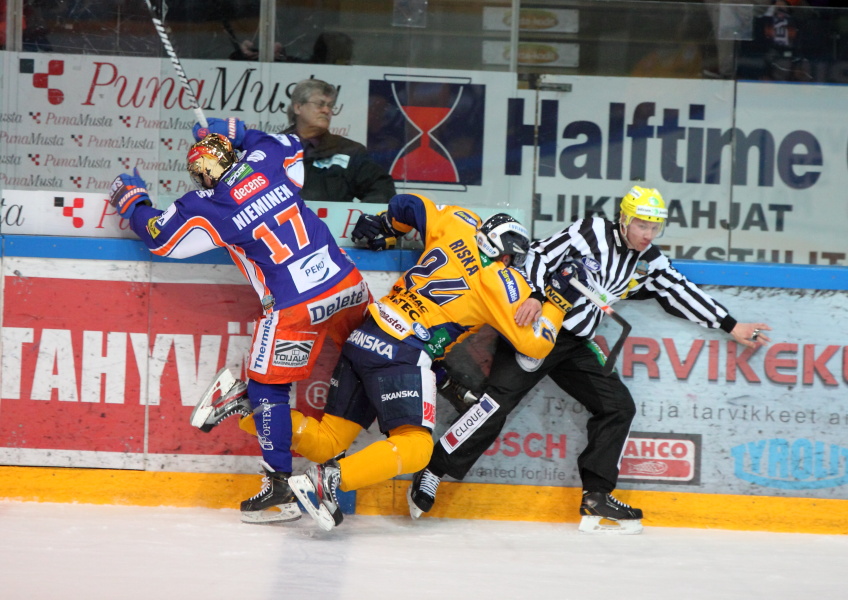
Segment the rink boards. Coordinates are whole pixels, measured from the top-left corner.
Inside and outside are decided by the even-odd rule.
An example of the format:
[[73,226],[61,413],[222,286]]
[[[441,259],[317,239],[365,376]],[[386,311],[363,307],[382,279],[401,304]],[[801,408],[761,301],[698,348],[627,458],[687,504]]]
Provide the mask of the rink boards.
[[[6,236],[3,255],[2,399],[0,403],[0,465],[0,497],[34,500],[230,507],[256,492],[258,446],[232,420],[208,435],[191,428],[187,420],[196,399],[220,367],[227,365],[240,374],[257,301],[223,254],[192,263],[151,259],[136,241]],[[740,320],[771,323],[773,345],[757,352],[741,349],[728,335],[668,317],[652,302],[622,303],[616,307],[634,327],[617,368],[636,399],[638,414],[622,461],[621,498],[646,510],[646,524],[802,531],[845,529],[848,410],[845,388],[848,377],[846,277],[839,268],[680,262],[678,268],[706,288]],[[533,391],[462,485],[445,481],[433,515],[445,517],[575,521],[579,490],[575,460],[585,443],[585,411],[547,380]],[[348,510],[369,514],[403,514],[407,481],[397,480],[347,496]],[[385,293],[396,275],[415,259],[410,250],[383,254],[353,253],[375,295]],[[335,354],[327,350],[312,380],[298,383],[292,402],[299,410],[319,416]],[[456,357],[475,359],[485,371],[486,334],[456,351]],[[451,406],[439,401],[437,434],[456,416]],[[612,322],[599,331],[602,344],[619,333]],[[366,432],[355,447],[372,442],[378,434]]]

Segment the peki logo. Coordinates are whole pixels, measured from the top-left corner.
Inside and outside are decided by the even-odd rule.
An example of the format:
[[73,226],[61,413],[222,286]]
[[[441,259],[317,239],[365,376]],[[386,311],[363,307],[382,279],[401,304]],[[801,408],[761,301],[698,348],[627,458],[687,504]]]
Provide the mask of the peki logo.
[[47,72],[35,72],[35,59],[20,59],[19,66],[19,72],[22,74],[32,74],[32,86],[37,89],[46,89],[48,102],[54,105],[60,105],[64,100],[64,95],[62,91],[56,88],[50,87],[51,82],[49,78],[62,76],[64,72],[64,61],[56,59],[48,62]]
[[130,169],[131,165],[131,159],[128,157],[118,157],[118,162],[126,169]]
[[40,157],[41,159],[40,154],[27,154],[28,158],[37,166],[41,166]]
[[39,112],[28,112],[29,116],[38,124],[41,124],[41,113]]
[[74,215],[74,211],[77,209],[82,209],[84,206],[84,198],[73,198],[71,206],[65,206],[65,197],[54,197],[54,206],[62,208],[62,215],[65,217],[70,217],[72,220],[73,227],[78,229],[84,227],[84,222],[83,218]]
[[124,116],[122,115],[118,117],[121,122],[128,128],[132,127],[131,126],[132,117],[130,116]]
[[848,481],[848,448],[829,443],[802,438],[792,441],[781,438],[753,441],[730,448],[734,463],[734,473],[737,478],[760,486],[788,490],[806,490],[832,488],[845,485]]
[[83,138],[84,136],[80,134],[71,134],[70,138],[71,137],[72,141],[76,143],[79,147],[83,147]]
[[701,434],[646,433],[631,432],[624,449],[619,476],[620,480],[677,484],[700,485]]
[[333,259],[327,245],[322,248],[287,266],[298,292],[303,293],[327,282],[340,271],[340,267]]
[[391,174],[395,179],[415,182],[418,188],[466,191],[468,185],[481,185],[484,150],[485,85],[473,84],[468,77],[414,77],[386,74],[382,80],[371,80],[369,84],[369,102],[387,105],[385,111],[369,113],[367,146],[386,149],[375,157]]
[[82,177],[80,176],[70,176],[69,178],[74,185],[79,189],[83,188],[82,187]]
[[169,192],[173,191],[172,190],[171,185],[172,187],[172,180],[159,180],[159,186],[163,189]]
[[169,150],[173,150],[173,139],[171,138],[160,138],[161,143]]
[[232,188],[230,193],[233,199],[239,204],[241,204],[254,195],[268,187],[269,182],[265,176],[261,173],[255,173],[247,178],[238,185]]

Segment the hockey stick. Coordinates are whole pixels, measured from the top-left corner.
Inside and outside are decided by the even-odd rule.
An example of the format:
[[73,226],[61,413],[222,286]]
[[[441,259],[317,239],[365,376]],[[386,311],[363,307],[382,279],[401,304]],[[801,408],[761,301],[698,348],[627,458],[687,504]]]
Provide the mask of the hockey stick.
[[603,374],[608,377],[613,371],[617,357],[622,349],[625,341],[631,330],[631,325],[615,311],[595,292],[580,282],[580,281],[573,277],[568,282],[591,302],[597,306],[607,315],[622,327],[622,332],[610,351],[606,359],[603,369]]
[[203,127],[208,127],[208,123],[185,73],[177,55],[170,41],[162,21],[158,16],[155,8],[150,0],[145,0],[151,14],[151,18],[162,43],[182,84],[183,87],[187,94],[193,111],[194,111],[197,122]]

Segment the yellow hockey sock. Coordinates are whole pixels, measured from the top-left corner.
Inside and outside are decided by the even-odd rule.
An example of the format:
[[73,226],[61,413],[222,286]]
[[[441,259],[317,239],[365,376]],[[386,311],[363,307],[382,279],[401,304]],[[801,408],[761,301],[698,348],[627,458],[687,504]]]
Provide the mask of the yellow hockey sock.
[[362,429],[358,424],[340,417],[324,414],[321,421],[304,415],[298,411],[292,409],[292,450],[305,457],[312,462],[323,463],[336,456],[351,445]]
[[392,429],[388,439],[374,443],[350,456],[340,460],[341,474],[340,490],[345,491],[354,490],[388,480],[398,475],[417,472],[427,466],[434,446],[431,432],[423,427],[407,425]]

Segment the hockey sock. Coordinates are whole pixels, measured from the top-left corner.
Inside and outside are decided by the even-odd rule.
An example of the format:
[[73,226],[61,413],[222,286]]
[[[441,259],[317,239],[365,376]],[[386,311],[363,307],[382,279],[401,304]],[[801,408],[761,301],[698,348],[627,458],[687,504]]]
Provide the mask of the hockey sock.
[[423,427],[404,425],[391,430],[389,438],[372,444],[360,451],[338,461],[341,468],[341,477],[340,490],[345,491],[353,490],[389,480],[398,475],[416,472],[426,467],[432,453],[433,446],[432,433]]
[[253,414],[245,417],[241,417],[239,421],[239,427],[244,431],[254,436],[258,436]]
[[337,416],[324,414],[320,422],[314,418],[306,416],[296,410],[291,410],[292,426],[292,450],[305,457],[312,462],[323,463],[329,460],[348,448],[356,438],[362,428],[356,423]]

